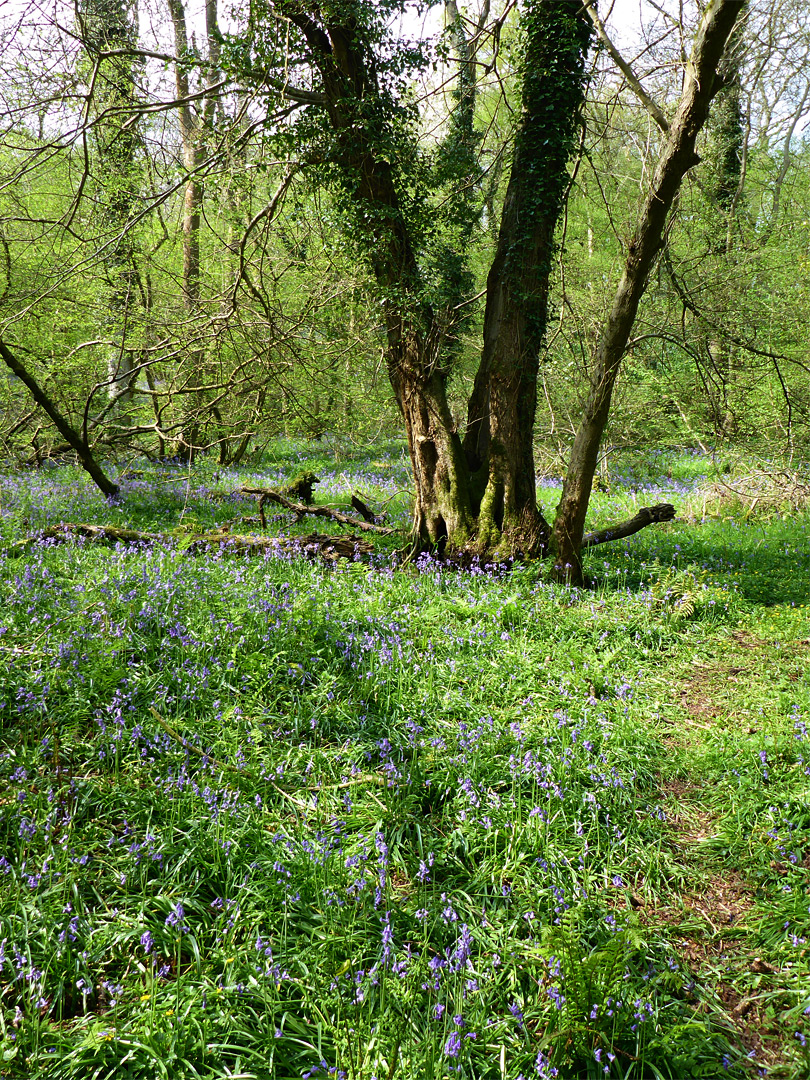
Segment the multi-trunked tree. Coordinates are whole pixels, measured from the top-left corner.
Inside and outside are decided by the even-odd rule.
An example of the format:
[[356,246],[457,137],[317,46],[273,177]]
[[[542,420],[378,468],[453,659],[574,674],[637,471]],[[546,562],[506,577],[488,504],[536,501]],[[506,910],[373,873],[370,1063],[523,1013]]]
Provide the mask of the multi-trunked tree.
[[[663,140],[658,162],[627,250],[625,268],[591,360],[591,387],[577,431],[555,521],[550,525],[537,505],[533,437],[539,367],[547,323],[555,230],[569,183],[568,163],[576,140],[585,93],[586,63],[593,22],[605,36],[594,5],[561,0],[530,0],[522,10],[519,110],[496,250],[487,278],[482,353],[468,405],[466,431],[459,431],[447,398],[460,308],[458,289],[434,286],[453,259],[437,260],[424,234],[437,235],[441,223],[426,220],[419,190],[429,176],[409,108],[392,88],[399,71],[381,42],[387,5],[348,2],[323,5],[279,0],[267,4],[266,17],[286,23],[288,46],[269,77],[280,93],[308,103],[301,130],[313,159],[339,193],[358,249],[368,260],[384,311],[389,378],[404,422],[415,480],[414,548],[433,546],[551,555],[557,579],[582,582],[582,549],[673,516],[671,506],[651,507],[615,529],[585,536],[585,521],[600,443],[608,418],[613,388],[650,270],[662,246],[667,218],[686,171],[697,163],[695,143],[719,84],[716,75],[728,37],[743,6],[741,0],[712,0],[703,13],[686,68],[682,95],[671,123],[657,109]],[[446,4],[459,69],[454,116],[440,152],[453,152],[461,161],[474,143],[475,71],[490,5],[467,33],[455,3]],[[472,167],[460,170],[457,195],[432,214],[465,219],[476,183]]]

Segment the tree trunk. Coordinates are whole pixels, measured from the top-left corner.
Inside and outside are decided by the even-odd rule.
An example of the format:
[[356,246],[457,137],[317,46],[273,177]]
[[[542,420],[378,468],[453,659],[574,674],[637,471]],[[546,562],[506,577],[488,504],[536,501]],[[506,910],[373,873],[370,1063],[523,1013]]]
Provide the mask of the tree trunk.
[[694,141],[706,120],[716,84],[715,76],[727,39],[743,6],[742,0],[711,0],[705,10],[688,66],[683,94],[675,117],[670,126],[640,218],[629,246],[623,274],[596,350],[591,379],[591,389],[574,442],[552,533],[553,578],[581,585],[583,578],[581,555],[585,522],[601,438],[608,418],[613,388],[651,267],[662,246],[666,219],[687,170],[698,163]]
[[86,470],[103,494],[109,497],[118,493],[119,489],[117,485],[109,480],[95,461],[87,444],[74,429],[36,380],[5,344],[0,340],[0,355],[13,374],[25,384],[36,402],[50,418],[61,435],[75,452],[82,466]]
[[[182,0],[168,0],[175,40],[175,49],[178,60],[175,66],[176,93],[179,100],[178,112],[184,167],[188,176],[185,187],[183,210],[183,270],[182,283],[183,301],[191,335],[196,334],[193,325],[200,313],[200,286],[201,274],[200,227],[204,196],[204,186],[201,173],[206,154],[205,138],[213,122],[215,99],[213,94],[203,99],[201,114],[196,119],[189,101],[190,87],[187,67],[182,66],[189,52],[185,9]],[[181,437],[181,451],[190,461],[200,447],[201,414],[205,411],[205,400],[191,390]],[[219,60],[220,50],[217,22],[217,0],[206,0],[205,9],[209,64],[206,76],[206,86],[210,88],[216,81],[216,66]],[[196,346],[190,351],[188,381],[193,386],[205,382],[204,350]]]
[[544,551],[550,529],[536,503],[533,436],[540,357],[548,321],[549,281],[554,255],[554,234],[569,182],[567,165],[572,150],[584,94],[583,71],[592,27],[582,8],[565,0],[547,0],[528,4],[523,16],[526,46],[521,92],[522,114],[515,141],[510,178],[503,207],[496,254],[488,275],[482,356],[468,410],[468,424],[464,445],[468,467],[478,480],[480,496],[478,542],[483,549],[503,547],[529,554]]
[[349,203],[359,212],[358,228],[366,238],[370,266],[382,297],[387,339],[386,358],[389,378],[404,421],[415,481],[413,525],[414,548],[466,545],[473,535],[474,523],[471,513],[465,461],[447,397],[446,328],[424,297],[424,284],[411,233],[401,206],[393,165],[375,141],[390,134],[380,128],[381,95],[372,55],[368,54],[351,19],[351,4],[342,12],[346,22],[322,27],[299,4],[286,1],[277,5],[305,37],[323,80],[325,105],[334,139],[334,155]]
[[[83,46],[100,74],[95,92],[97,105],[102,117],[95,127],[99,158],[101,207],[104,224],[110,232],[103,261],[107,289],[105,318],[112,342],[107,360],[108,395],[117,410],[134,402],[130,386],[134,378],[135,362],[126,347],[126,335],[136,292],[137,272],[137,248],[131,232],[131,223],[139,208],[140,180],[137,156],[140,139],[137,126],[132,123],[121,126],[119,113],[132,115],[136,101],[136,81],[133,56],[137,43],[137,27],[133,22],[129,5],[119,0],[82,0],[78,21]],[[116,119],[108,120],[105,115],[110,110]],[[108,51],[117,51],[119,55],[103,56]]]
[[417,328],[403,324],[393,315],[388,328],[388,364],[389,378],[404,421],[415,484],[412,531],[413,551],[435,548],[443,552],[448,543],[457,548],[467,546],[474,534],[475,524],[469,496],[468,475],[460,438],[455,427],[446,392],[446,373],[432,363],[424,337]]
[[743,160],[746,136],[742,106],[742,92],[741,73],[745,16],[748,0],[741,0],[740,15],[729,37],[726,53],[719,66],[718,74],[721,85],[716,97],[709,126],[713,176],[711,188],[715,200],[728,217],[725,245],[730,248],[731,218],[740,196]]
[[[447,384],[461,299],[465,294],[468,243],[461,241],[435,277],[439,284],[428,286],[417,251],[418,239],[400,200],[399,172],[391,163],[396,127],[386,128],[389,104],[379,88],[372,47],[363,37],[359,6],[348,3],[339,8],[341,22],[320,24],[320,7],[281,0],[276,5],[305,38],[312,62],[319,70],[334,145],[331,151],[347,204],[354,207],[386,315],[388,372],[406,429],[415,480],[414,544],[462,548],[473,542],[482,550],[540,552],[547,538],[549,528],[537,507],[532,440],[539,358],[547,323],[549,279],[554,253],[554,233],[569,181],[567,169],[583,97],[583,74],[591,27],[582,7],[567,0],[528,0],[522,17],[527,42],[521,86],[522,110],[495,261],[488,278],[484,346],[468,412],[468,429],[462,446],[447,399]],[[445,5],[460,55],[456,112],[438,158],[443,179],[461,189],[459,219],[453,222],[457,242],[470,225],[471,195],[477,173],[473,161],[474,58],[454,2]],[[426,296],[437,296],[435,308]]]

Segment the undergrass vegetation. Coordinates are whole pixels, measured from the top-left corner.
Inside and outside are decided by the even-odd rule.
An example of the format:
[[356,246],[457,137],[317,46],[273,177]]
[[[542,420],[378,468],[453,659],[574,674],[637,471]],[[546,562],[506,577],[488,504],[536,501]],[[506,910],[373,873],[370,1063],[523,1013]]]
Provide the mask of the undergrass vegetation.
[[[344,444],[279,442],[249,470],[141,465],[121,470],[122,498],[107,503],[71,468],[0,477],[0,526],[5,547],[63,520],[118,524],[167,533],[165,542],[142,547],[35,542],[0,559],[0,1076],[45,1078],[436,1078],[805,1076],[810,1022],[810,735],[808,514],[739,514],[711,492],[717,465],[695,454],[626,457],[606,472],[593,504],[597,528],[662,497],[677,503],[679,519],[594,553],[589,591],[548,585],[542,565],[397,566],[393,541],[380,540],[373,558],[328,565],[296,555],[190,554],[183,537],[256,514],[240,485],[283,483],[305,467],[321,476],[316,499],[343,508],[357,490],[396,525],[408,522],[408,464],[398,444],[352,453]],[[278,514],[270,525],[290,536],[312,527]],[[541,494],[550,508],[556,495],[551,477]]]

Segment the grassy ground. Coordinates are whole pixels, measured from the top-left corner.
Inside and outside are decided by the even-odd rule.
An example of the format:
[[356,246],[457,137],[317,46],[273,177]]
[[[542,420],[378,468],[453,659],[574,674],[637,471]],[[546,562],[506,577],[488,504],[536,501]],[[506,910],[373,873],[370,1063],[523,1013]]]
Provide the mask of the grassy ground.
[[598,551],[594,589],[575,593],[545,584],[542,567],[392,570],[388,554],[331,568],[295,557],[253,559],[185,554],[184,535],[256,512],[253,501],[232,493],[241,482],[278,483],[306,464],[322,476],[318,500],[344,504],[356,488],[396,521],[407,521],[407,467],[397,446],[353,456],[336,444],[312,449],[283,443],[250,472],[141,468],[122,479],[123,499],[108,505],[71,469],[0,478],[0,528],[5,545],[61,520],[108,522],[177,533],[151,550],[39,544],[0,566],[0,1076],[57,1078],[316,1077],[627,1077],[808,1076],[810,1019],[808,872],[810,865],[810,659],[808,515],[781,516],[778,500],[751,508],[717,492],[711,464],[698,457],[627,459],[605,476],[594,507],[596,527],[667,496],[679,504],[679,520]]

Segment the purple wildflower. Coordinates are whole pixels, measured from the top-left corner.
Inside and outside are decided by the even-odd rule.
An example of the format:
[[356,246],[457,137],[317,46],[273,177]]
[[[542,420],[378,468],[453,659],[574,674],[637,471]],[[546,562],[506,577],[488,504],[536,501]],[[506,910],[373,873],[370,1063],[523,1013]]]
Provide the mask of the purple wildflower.
[[454,1032],[449,1035],[445,1044],[444,1051],[445,1056],[452,1057],[457,1057],[461,1047],[461,1040],[460,1035]]

